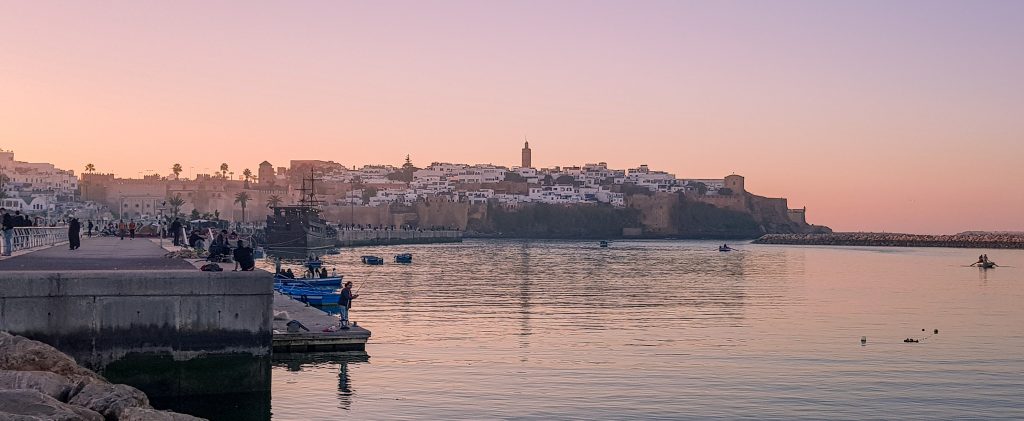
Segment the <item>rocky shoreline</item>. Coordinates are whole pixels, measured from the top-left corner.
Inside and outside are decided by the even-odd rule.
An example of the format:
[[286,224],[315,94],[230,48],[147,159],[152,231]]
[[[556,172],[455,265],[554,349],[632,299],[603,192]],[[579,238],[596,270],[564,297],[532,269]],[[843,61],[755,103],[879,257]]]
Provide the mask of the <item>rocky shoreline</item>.
[[101,376],[78,365],[75,360],[47,344],[4,332],[0,332],[0,419],[25,421],[46,420],[70,421],[74,420],[97,421],[196,421],[204,419],[152,408],[146,395],[138,389],[127,385],[110,383]]
[[914,247],[986,248],[995,249],[1024,249],[1024,235],[1013,233],[966,233],[951,235],[927,235],[892,233],[848,233],[810,234],[767,234],[753,241],[756,244],[805,245],[852,246]]

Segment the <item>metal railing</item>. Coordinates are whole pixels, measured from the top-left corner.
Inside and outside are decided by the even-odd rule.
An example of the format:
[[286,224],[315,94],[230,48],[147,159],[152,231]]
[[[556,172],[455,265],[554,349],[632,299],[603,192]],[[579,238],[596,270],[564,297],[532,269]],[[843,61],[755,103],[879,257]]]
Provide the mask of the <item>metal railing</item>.
[[29,249],[38,247],[55,245],[59,243],[68,241],[68,227],[18,227],[11,230],[11,240],[12,250],[3,250],[6,246],[6,241],[0,241],[0,250],[4,254],[8,254],[15,251]]

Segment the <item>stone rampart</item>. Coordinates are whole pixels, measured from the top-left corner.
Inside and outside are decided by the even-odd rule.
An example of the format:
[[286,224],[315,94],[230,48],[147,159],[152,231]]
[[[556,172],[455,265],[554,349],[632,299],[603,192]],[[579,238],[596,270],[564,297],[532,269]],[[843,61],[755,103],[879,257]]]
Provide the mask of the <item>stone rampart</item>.
[[968,234],[946,235],[924,235],[893,233],[830,233],[828,234],[766,234],[753,242],[757,244],[814,245],[841,246],[876,246],[899,247],[938,247],[971,248],[1024,249],[1024,234]]

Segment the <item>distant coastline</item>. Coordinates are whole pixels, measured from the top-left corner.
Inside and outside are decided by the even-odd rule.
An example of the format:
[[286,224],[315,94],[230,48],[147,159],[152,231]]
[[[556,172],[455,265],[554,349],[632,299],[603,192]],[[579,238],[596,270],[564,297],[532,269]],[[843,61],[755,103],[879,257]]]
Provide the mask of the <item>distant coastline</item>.
[[894,233],[847,232],[820,234],[767,234],[753,241],[756,244],[803,245],[856,246],[909,247],[987,248],[1004,249],[1024,249],[1024,233],[992,232],[979,232],[975,231],[951,235],[926,235]]

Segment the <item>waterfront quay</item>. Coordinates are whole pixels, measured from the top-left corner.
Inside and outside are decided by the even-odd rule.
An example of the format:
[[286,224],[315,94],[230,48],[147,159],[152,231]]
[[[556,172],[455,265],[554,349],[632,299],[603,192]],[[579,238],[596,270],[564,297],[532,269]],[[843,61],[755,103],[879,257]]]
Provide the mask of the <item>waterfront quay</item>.
[[992,249],[1024,249],[1024,234],[1008,233],[967,233],[951,235],[926,235],[891,233],[856,233],[802,234],[767,234],[753,241],[757,244],[800,245],[853,246],[917,247],[983,248]]
[[164,258],[166,251],[149,239],[121,240],[115,237],[84,238],[81,248],[73,251],[59,245],[0,260],[0,329],[46,343],[75,358],[78,363],[98,372],[113,382],[130,384],[153,396],[207,395],[230,392],[264,392],[270,389],[270,358],[272,350],[272,278],[267,272],[201,272],[187,260]]
[[462,241],[463,236],[461,230],[429,230],[399,229],[395,230],[387,229],[343,229],[338,232],[337,246],[342,247],[374,246],[383,245],[450,243]]
[[[368,330],[359,326],[352,326],[346,330],[329,330],[339,326],[339,319],[318,309],[279,293],[274,293],[274,308],[275,314],[286,313],[287,317],[274,319],[273,326],[273,353],[294,353],[336,351],[365,351],[365,346],[372,333]],[[296,320],[303,324],[309,331],[302,330],[292,333],[287,332],[287,323],[291,320]]]

